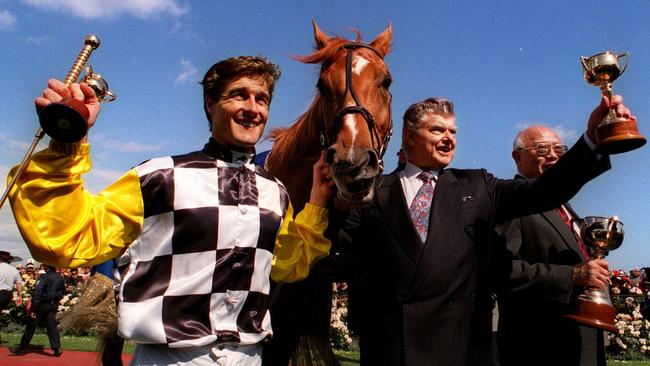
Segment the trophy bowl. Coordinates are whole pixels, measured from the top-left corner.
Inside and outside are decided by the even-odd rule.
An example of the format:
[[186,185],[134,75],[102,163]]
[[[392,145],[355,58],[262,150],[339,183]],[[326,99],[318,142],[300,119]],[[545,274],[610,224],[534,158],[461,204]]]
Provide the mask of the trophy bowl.
[[[615,325],[616,310],[613,305],[609,293],[609,288],[596,288],[588,287],[574,298],[575,312],[569,314],[565,314],[566,317],[583,325],[601,329],[612,332],[617,332],[618,330]],[[581,219],[577,219],[580,229],[580,237],[584,243],[594,249],[594,258],[603,259],[610,251],[618,248],[622,243],[624,235],[623,225],[616,216],[610,217],[604,217],[591,216]]]
[[[597,144],[596,149],[596,153],[613,154],[621,153],[639,148],[646,143],[646,139],[639,133],[636,121],[631,119],[617,117],[612,109],[598,126],[596,132]],[[628,63],[629,53],[614,54],[614,53],[607,51],[588,57],[582,57],[580,58],[584,71],[585,80],[591,85],[600,87],[602,94],[606,96],[611,100],[612,94],[612,83],[622,75],[627,68]],[[622,59],[625,60],[624,66],[619,61]]]

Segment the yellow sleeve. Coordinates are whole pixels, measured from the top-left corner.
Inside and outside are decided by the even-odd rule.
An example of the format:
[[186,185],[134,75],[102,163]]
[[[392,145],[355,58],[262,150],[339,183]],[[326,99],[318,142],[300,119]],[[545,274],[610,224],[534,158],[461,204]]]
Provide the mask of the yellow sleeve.
[[[92,195],[84,189],[81,174],[87,173],[91,166],[88,144],[63,144],[52,142],[48,148],[33,155],[26,169],[10,192],[9,197],[14,216],[22,236],[34,258],[38,261],[59,267],[73,267],[93,265],[118,256],[137,236],[142,228],[144,211],[138,176],[136,172],[132,169],[107,188],[97,195]],[[17,169],[15,166],[11,171],[8,179],[11,180]]]
[[275,250],[273,258],[271,274],[272,279],[277,282],[294,282],[306,278],[312,265],[322,258],[328,255],[331,245],[331,241],[323,236],[328,224],[328,214],[327,209],[307,203],[302,211],[293,220],[293,209],[290,203],[275,244]]

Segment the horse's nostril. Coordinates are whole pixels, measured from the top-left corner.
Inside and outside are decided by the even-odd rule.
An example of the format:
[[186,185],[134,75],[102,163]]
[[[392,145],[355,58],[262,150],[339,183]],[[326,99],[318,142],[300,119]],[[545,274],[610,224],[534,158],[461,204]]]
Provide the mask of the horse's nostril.
[[332,147],[330,147],[327,149],[326,158],[326,162],[331,165],[332,164],[334,163],[334,158],[336,153],[336,149]]
[[377,154],[376,151],[372,150],[368,150],[368,157],[369,155],[368,163],[367,165],[374,168],[378,166],[378,161],[379,159]]

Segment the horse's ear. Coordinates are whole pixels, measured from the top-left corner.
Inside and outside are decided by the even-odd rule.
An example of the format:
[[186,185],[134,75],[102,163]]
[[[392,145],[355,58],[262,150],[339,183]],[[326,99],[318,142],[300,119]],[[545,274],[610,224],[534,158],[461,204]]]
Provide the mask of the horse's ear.
[[385,30],[375,38],[375,39],[370,45],[376,49],[385,56],[389,53],[392,40],[392,23],[390,23]]
[[327,43],[330,39],[325,33],[320,30],[315,21],[316,20],[312,20],[312,23],[314,32],[314,36],[316,44],[316,48],[319,49],[323,48]]

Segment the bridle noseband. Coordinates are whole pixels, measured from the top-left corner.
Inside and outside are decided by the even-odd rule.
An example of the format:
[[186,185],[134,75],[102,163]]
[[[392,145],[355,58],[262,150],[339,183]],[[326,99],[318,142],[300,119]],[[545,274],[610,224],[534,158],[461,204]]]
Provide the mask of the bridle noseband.
[[[347,43],[341,47],[347,50],[346,59],[346,67],[345,90],[342,98],[344,102],[349,92],[356,104],[341,109],[334,118],[334,125],[333,136],[337,136],[336,135],[344,117],[348,114],[359,114],[363,117],[367,124],[370,132],[372,146],[379,159],[378,161],[380,173],[383,171],[383,161],[382,159],[389,141],[393,132],[392,116],[391,116],[389,128],[382,141],[380,143],[380,138],[376,126],[375,120],[371,113],[363,106],[354,90],[352,82],[352,56],[355,49],[362,48],[370,49],[383,60],[383,56],[378,50],[371,46],[360,43]],[[323,149],[326,149],[331,144],[326,132],[325,119],[321,117],[320,130],[320,142]]]

